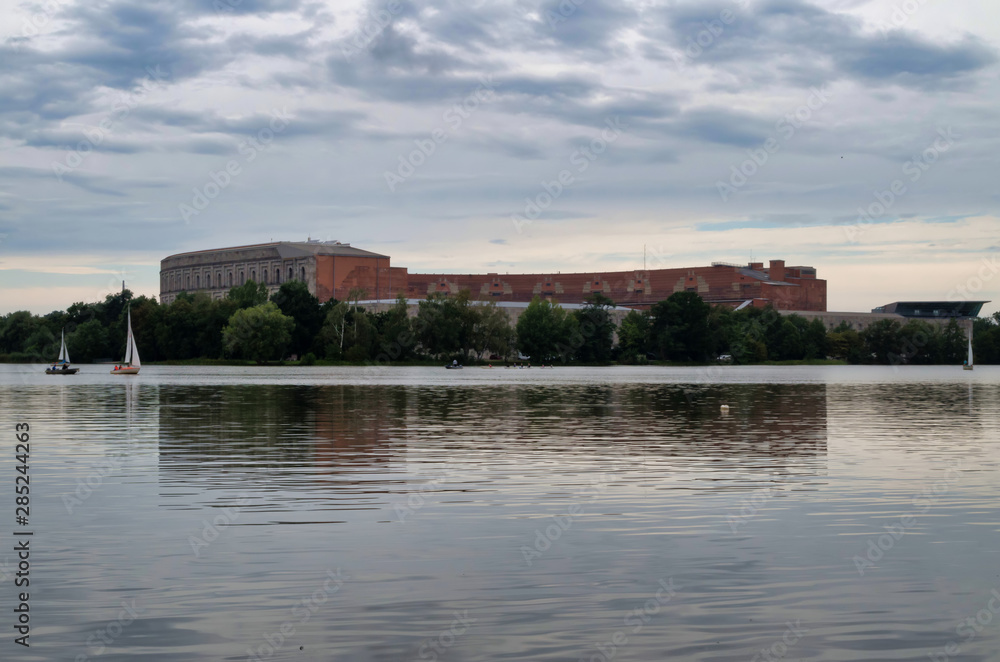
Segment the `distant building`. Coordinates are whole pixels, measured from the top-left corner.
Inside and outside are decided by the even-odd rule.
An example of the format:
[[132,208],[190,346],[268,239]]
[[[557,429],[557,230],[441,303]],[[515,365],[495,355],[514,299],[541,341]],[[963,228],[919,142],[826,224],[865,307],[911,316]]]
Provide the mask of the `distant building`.
[[780,310],[825,311],[827,306],[827,281],[816,278],[816,269],[808,266],[786,266],[784,260],[771,260],[767,268],[760,261],[743,265],[718,262],[708,266],[682,268],[528,274],[416,274],[399,267],[390,267],[390,258],[337,242],[308,241],[304,242],[280,242],[192,252],[170,256],[161,262],[161,302],[170,303],[181,292],[203,291],[221,299],[230,288],[252,280],[265,283],[272,292],[289,280],[301,280],[321,300],[348,300],[351,291],[363,291],[362,299],[391,300],[401,294],[410,299],[423,299],[432,294],[454,295],[467,288],[474,299],[527,303],[537,296],[567,304],[580,303],[595,293],[603,294],[622,306],[645,309],[677,292],[695,292],[711,304],[764,307],[769,304]]
[[322,301],[330,299],[347,300],[352,289],[363,290],[362,298],[389,298],[406,287],[406,269],[391,269],[390,257],[352,247],[348,244],[310,240],[305,242],[278,242],[175,254],[161,261],[160,301],[170,304],[180,292],[205,292],[214,298],[223,298],[230,288],[252,280],[265,284],[271,293],[276,292],[282,283],[297,280],[304,282],[310,291]]
[[916,318],[956,318],[979,317],[982,307],[990,301],[921,301],[917,302],[895,302],[873,309],[871,313],[884,313]]

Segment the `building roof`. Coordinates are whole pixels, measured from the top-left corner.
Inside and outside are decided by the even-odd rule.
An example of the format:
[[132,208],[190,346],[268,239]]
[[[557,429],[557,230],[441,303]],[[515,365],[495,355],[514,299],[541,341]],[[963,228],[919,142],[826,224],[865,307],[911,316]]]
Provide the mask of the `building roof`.
[[164,261],[179,257],[190,256],[212,253],[237,251],[251,249],[274,248],[282,259],[300,257],[311,255],[371,257],[388,259],[388,256],[352,247],[348,244],[335,241],[308,240],[303,242],[291,242],[281,241],[194,251],[176,254],[166,257]]
[[872,313],[886,313],[895,314],[906,317],[923,317],[927,318],[952,317],[976,317],[980,314],[982,307],[990,301],[906,301],[902,302],[895,302],[872,309]]

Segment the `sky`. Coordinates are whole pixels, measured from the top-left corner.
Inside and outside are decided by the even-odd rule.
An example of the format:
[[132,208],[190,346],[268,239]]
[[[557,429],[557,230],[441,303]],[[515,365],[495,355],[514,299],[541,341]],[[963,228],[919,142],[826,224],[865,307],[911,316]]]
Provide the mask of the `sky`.
[[158,295],[159,260],[173,253],[278,240],[332,239],[384,254],[412,272],[519,273],[641,269],[676,267],[784,259],[788,265],[812,265],[828,283],[829,310],[862,311],[897,300],[949,299],[993,300],[983,312],[1000,311],[1000,192],[997,187],[1000,95],[1000,4],[969,0],[676,0],[376,0],[372,2],[286,0],[0,1],[0,291],[0,314],[23,308],[42,314],[119,291],[123,279],[136,294]]

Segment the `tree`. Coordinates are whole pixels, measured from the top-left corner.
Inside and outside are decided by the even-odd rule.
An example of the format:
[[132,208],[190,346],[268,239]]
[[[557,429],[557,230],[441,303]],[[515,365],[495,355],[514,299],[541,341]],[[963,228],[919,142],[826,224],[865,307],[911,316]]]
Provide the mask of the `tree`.
[[974,348],[974,363],[979,364],[1000,364],[1000,311],[989,318],[978,318],[974,320],[973,340]]
[[649,313],[644,311],[632,310],[623,318],[618,331],[619,345],[619,360],[623,363],[646,363],[649,347],[651,325]]
[[898,356],[902,349],[902,344],[900,338],[901,325],[898,321],[890,319],[881,319],[867,326],[861,333],[862,340],[864,341],[866,354],[877,363],[890,364],[890,355]]
[[327,310],[324,322],[317,337],[317,343],[320,354],[331,360],[339,360],[343,357],[346,321],[350,306],[345,302],[338,302]]
[[294,327],[289,351],[300,356],[311,350],[317,335],[323,323],[318,299],[310,293],[306,284],[298,279],[282,284],[278,291],[270,299],[277,305],[283,314],[292,318],[294,322]]
[[828,333],[828,355],[835,359],[845,360],[853,364],[866,363],[865,344],[859,332],[855,331],[847,322],[843,322],[837,327]]
[[951,319],[941,332],[940,347],[940,353],[937,359],[939,363],[948,364],[960,364],[965,362],[967,358],[967,347],[968,339],[965,331],[960,327],[955,319]]
[[498,306],[495,300],[475,309],[475,320],[473,326],[473,344],[476,352],[481,355],[491,356],[496,355],[507,358],[512,351],[515,343],[515,334],[510,322],[510,318],[506,311]]
[[124,352],[124,347],[114,350],[108,346],[108,334],[103,324],[96,318],[79,325],[67,339],[67,343],[70,355],[74,362],[88,363],[98,358],[111,358],[119,352]]
[[804,319],[796,315],[791,315],[782,319],[776,334],[770,338],[768,354],[772,359],[781,361],[800,360],[805,356],[805,344],[803,339],[805,323]]
[[26,348],[25,344],[28,339],[39,327],[38,320],[28,311],[18,311],[4,316],[2,330],[0,334],[0,352],[5,353],[23,352]]
[[805,329],[804,335],[805,349],[805,359],[824,359],[828,356],[829,350],[829,344],[826,326],[821,319],[817,318],[809,322]]
[[376,316],[376,327],[378,331],[378,345],[380,352],[379,357],[383,354],[390,360],[407,360],[414,355],[416,342],[412,330],[406,298],[401,293],[390,309]]
[[669,298],[654,305],[651,310],[652,323],[651,336],[653,348],[662,360],[677,360],[684,361],[707,359],[709,346],[708,321],[710,307],[696,292],[675,292]]
[[606,363],[610,361],[612,353],[615,325],[611,318],[609,309],[615,306],[614,301],[600,293],[595,293],[586,299],[586,305],[573,313],[580,333],[581,342],[576,352],[578,360],[589,363]]
[[268,302],[268,296],[267,287],[264,283],[259,283],[253,280],[248,280],[242,285],[231,288],[227,294],[227,299],[234,302],[238,308],[249,308]]
[[575,329],[575,319],[568,315],[563,308],[547,300],[543,300],[536,296],[518,319],[516,326],[518,349],[535,363],[547,363],[558,355],[563,362],[571,358],[569,348],[572,333]]
[[223,331],[223,337],[227,351],[262,364],[267,361],[280,359],[291,341],[295,323],[294,319],[282,313],[278,306],[272,302],[250,308],[238,310],[233,314]]
[[413,328],[419,342],[426,352],[439,358],[459,354],[466,358],[476,345],[474,329],[478,319],[478,315],[471,303],[469,290],[462,290],[455,296],[448,296],[442,293],[435,293],[419,303],[416,317],[413,321]]

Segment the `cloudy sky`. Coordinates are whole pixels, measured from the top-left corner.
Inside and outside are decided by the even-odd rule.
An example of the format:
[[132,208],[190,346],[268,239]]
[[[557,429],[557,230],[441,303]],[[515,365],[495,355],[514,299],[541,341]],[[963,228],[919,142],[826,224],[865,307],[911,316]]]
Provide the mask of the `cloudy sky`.
[[0,314],[23,308],[42,313],[102,297],[126,280],[135,292],[158,295],[158,260],[172,253],[271,240],[335,239],[389,255],[411,271],[485,272],[584,271],[642,267],[671,267],[774,259],[815,266],[828,281],[830,310],[864,310],[893,300],[958,297],[992,299],[987,312],[1000,308],[998,159],[1000,92],[1000,4],[975,0],[731,0],[724,2],[652,0],[377,0],[373,2],[294,0],[0,1]]

